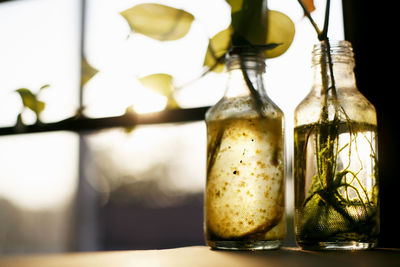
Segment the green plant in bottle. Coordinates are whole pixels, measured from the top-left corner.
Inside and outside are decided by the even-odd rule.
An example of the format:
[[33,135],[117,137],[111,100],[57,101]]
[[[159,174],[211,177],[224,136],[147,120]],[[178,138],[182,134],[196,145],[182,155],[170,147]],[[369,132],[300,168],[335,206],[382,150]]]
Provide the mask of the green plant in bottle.
[[[377,124],[375,107],[357,90],[354,74],[354,59],[351,44],[346,41],[331,42],[327,39],[327,22],[322,33],[313,23],[317,30],[320,43],[314,46],[313,57],[314,82],[311,91],[295,110],[294,148],[295,210],[295,223],[296,239],[299,246],[308,249],[365,249],[375,247],[379,231],[379,202],[377,148]],[[325,14],[329,14],[329,1],[327,1],[327,10]]]
[[290,44],[291,39],[285,43],[283,50],[274,50],[281,45],[277,43],[268,43],[269,26],[268,21],[269,16],[284,18],[267,10],[265,0],[248,1],[228,1],[232,8],[232,28],[222,33],[229,38],[219,35],[211,41],[229,40],[230,46],[223,61],[218,59],[219,54],[209,45],[210,57],[209,65],[225,63],[227,68],[228,80],[224,96],[206,113],[207,135],[207,178],[205,194],[205,235],[207,244],[215,249],[246,250],[275,249],[281,245],[286,235],[285,204],[285,162],[284,139],[284,114],[266,94],[263,78],[266,56],[276,56],[284,52]]
[[284,198],[285,186],[284,132],[283,121],[283,113],[268,97],[264,89],[262,74],[265,67],[264,58],[259,51],[241,50],[233,50],[227,60],[229,79],[225,96],[207,112],[206,116],[208,145],[207,150],[207,178],[205,194],[205,232],[207,244],[214,248],[223,249],[272,249],[280,246],[286,235],[285,206]]

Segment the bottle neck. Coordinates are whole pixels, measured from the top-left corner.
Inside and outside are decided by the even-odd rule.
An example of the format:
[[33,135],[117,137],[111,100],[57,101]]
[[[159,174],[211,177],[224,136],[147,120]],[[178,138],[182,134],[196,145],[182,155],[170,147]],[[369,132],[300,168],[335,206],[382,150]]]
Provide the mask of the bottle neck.
[[235,50],[230,52],[227,56],[226,61],[227,70],[228,74],[228,80],[227,87],[225,93],[225,97],[231,98],[232,97],[245,97],[251,95],[251,90],[253,89],[257,91],[259,95],[264,97],[265,93],[263,81],[263,74],[265,71],[265,59],[262,51],[246,50]]
[[[339,90],[345,89],[346,90],[356,90],[356,81],[354,71],[354,66],[355,66],[352,48],[350,43],[346,41],[335,41],[328,44],[324,42],[315,45],[312,55],[312,66],[314,75],[313,78],[313,83],[314,89],[322,90],[334,87]],[[329,50],[331,54],[327,54]]]
[[[332,63],[332,70],[330,64],[318,64],[313,66],[313,74],[314,72],[313,81],[313,87],[323,89],[326,88],[330,88],[334,85],[338,89],[345,89],[343,88],[352,89],[356,89],[356,81],[354,71],[354,64],[335,62],[337,63]],[[333,71],[333,78],[332,76],[331,71]]]

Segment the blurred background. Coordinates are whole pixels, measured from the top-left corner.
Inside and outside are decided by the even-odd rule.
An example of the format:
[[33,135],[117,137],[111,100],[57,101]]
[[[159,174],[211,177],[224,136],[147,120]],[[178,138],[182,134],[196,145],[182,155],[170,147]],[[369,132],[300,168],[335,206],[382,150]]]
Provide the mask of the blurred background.
[[[168,248],[204,244],[203,231],[203,192],[205,184],[206,136],[204,121],[183,113],[184,119],[178,123],[171,123],[160,118],[153,124],[139,124],[132,128],[109,127],[99,130],[76,131],[60,130],[39,133],[3,134],[0,139],[0,255],[31,253],[49,253],[79,251]],[[195,18],[186,37],[175,41],[161,42],[132,31],[120,12],[147,1],[121,0],[0,0],[0,127],[23,127],[36,122],[36,113],[25,107],[15,89],[26,88],[35,93],[46,105],[40,117],[42,123],[55,123],[74,116],[79,109],[88,118],[118,117],[125,114],[128,109],[137,114],[146,114],[165,110],[169,102],[168,97],[146,88],[139,81],[140,77],[155,73],[167,73],[173,77],[175,87],[173,98],[178,109],[204,108],[215,104],[224,93],[226,77],[224,73],[209,73],[199,78],[204,70],[203,63],[209,39],[230,24],[230,9],[224,0],[187,1],[183,0],[158,0],[150,1],[189,11]],[[375,106],[378,112],[382,218],[381,246],[398,247],[399,230],[391,212],[396,210],[395,190],[399,187],[396,170],[397,134],[393,118],[395,103],[394,67],[387,62],[394,59],[390,50],[396,43],[389,38],[371,38],[384,35],[375,6],[352,0],[332,0],[329,34],[330,39],[346,39],[353,42],[356,59],[356,75],[359,89]],[[282,12],[291,18],[297,28],[294,40],[288,51],[279,57],[267,60],[265,79],[267,93],[286,115],[287,167],[286,198],[289,230],[285,246],[295,246],[293,231],[293,190],[291,167],[292,117],[294,108],[309,91],[312,77],[310,70],[312,45],[318,41],[314,30],[296,1],[268,0],[268,8]],[[315,1],[316,9],[312,16],[322,24],[326,0]],[[386,11],[390,6],[380,7]]]

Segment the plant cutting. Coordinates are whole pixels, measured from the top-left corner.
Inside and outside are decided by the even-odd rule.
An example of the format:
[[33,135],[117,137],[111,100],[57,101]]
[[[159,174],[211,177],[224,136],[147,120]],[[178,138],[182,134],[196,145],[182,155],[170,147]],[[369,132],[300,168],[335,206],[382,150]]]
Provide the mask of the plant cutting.
[[299,0],[300,4],[316,31],[320,43],[314,46],[313,55],[314,83],[310,93],[297,107],[295,113],[294,146],[295,212],[296,240],[301,247],[308,249],[367,249],[375,246],[379,230],[379,203],[376,112],[373,106],[357,89],[353,70],[354,66],[353,52],[350,43],[346,41],[331,42],[328,37],[328,28],[330,1],[328,0],[326,5],[324,27],[320,30],[303,2]]

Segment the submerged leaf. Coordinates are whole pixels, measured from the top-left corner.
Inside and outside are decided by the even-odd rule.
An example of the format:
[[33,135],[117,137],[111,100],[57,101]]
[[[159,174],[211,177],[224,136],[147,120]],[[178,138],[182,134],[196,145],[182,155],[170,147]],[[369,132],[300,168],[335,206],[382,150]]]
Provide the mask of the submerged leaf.
[[222,72],[224,68],[224,62],[225,64],[224,57],[225,53],[228,51],[231,39],[232,29],[233,28],[229,27],[228,28],[218,33],[209,40],[209,44],[207,50],[204,61],[204,66],[206,66],[210,69],[215,72]]
[[134,32],[139,33],[160,41],[167,41],[180,39],[185,36],[190,29],[194,16],[191,14],[183,10],[159,4],[139,4],[120,13],[127,21]]
[[266,41],[266,44],[280,44],[272,49],[265,50],[265,54],[266,58],[272,58],[277,57],[283,54],[290,46],[294,38],[295,32],[295,26],[292,20],[286,15],[278,11],[269,10],[268,20],[268,29]]

